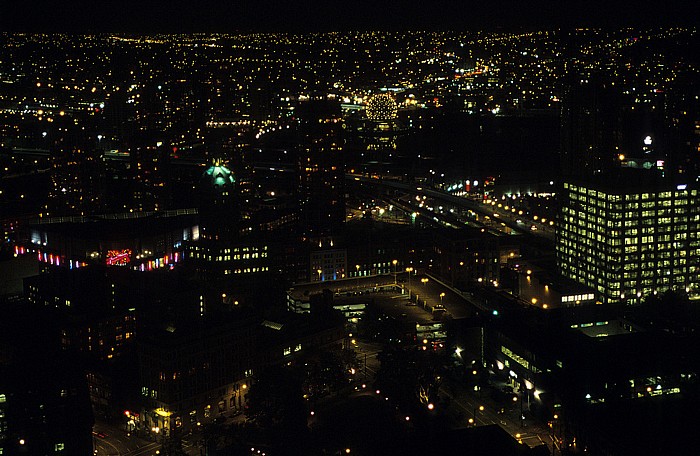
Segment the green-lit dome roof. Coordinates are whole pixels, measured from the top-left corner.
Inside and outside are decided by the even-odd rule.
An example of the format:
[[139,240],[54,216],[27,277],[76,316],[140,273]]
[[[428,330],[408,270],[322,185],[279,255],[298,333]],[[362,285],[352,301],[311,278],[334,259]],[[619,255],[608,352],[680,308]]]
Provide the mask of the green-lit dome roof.
[[235,183],[235,176],[229,169],[222,165],[217,161],[205,171],[202,179],[216,189],[222,189],[233,186]]

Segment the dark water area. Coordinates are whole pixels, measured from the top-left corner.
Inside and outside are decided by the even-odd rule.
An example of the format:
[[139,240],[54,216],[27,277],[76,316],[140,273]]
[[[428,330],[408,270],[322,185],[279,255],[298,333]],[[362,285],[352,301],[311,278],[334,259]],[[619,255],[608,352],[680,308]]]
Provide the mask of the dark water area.
[[436,118],[398,138],[396,151],[400,161],[415,174],[423,174],[432,170],[447,177],[470,178],[498,177],[502,182],[540,182],[552,180],[559,174],[560,126],[558,114],[554,111],[532,115],[483,116],[460,114],[452,114]]

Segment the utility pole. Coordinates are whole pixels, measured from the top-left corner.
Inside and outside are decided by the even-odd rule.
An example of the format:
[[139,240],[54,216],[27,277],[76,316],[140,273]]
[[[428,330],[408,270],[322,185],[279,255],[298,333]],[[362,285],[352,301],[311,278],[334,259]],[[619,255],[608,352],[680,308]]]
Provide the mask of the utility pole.
[[367,353],[365,353],[364,356],[364,377],[365,383],[367,380]]

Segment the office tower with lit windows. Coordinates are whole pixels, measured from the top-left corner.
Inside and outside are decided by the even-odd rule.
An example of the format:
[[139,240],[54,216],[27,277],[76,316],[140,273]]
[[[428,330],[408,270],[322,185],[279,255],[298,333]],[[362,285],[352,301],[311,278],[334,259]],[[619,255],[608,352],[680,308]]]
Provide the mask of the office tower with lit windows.
[[171,186],[169,173],[171,148],[155,135],[144,135],[139,139],[139,144],[130,149],[130,162],[132,190],[132,201],[130,209],[137,212],[148,212],[165,210],[171,206]]
[[691,299],[700,297],[700,199],[697,186],[691,182],[681,183],[661,178],[660,173],[636,169],[621,169],[613,174],[602,175],[583,181],[569,181],[564,184],[556,240],[556,256],[558,268],[562,275],[594,289],[599,300],[606,303],[621,302],[627,304],[637,304],[647,297],[669,290],[687,293]]
[[220,159],[215,159],[213,163],[204,173],[199,183],[200,203],[199,209],[200,219],[200,235],[202,239],[215,240],[230,240],[237,236],[240,228],[240,213],[236,196],[236,176],[223,163]]
[[218,158],[204,173],[199,185],[200,199],[199,211],[200,221],[199,227],[191,242],[186,243],[186,257],[202,277],[213,279],[235,274],[256,274],[269,271],[268,245],[252,237],[247,229],[242,225],[238,200],[238,190],[236,176]]

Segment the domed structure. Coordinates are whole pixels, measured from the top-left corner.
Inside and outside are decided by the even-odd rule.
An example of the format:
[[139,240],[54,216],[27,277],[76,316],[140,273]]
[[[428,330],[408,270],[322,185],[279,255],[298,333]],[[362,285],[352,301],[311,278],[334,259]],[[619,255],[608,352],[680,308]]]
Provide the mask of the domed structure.
[[203,184],[209,184],[210,187],[217,190],[222,191],[230,189],[234,186],[236,181],[233,173],[229,169],[222,165],[219,160],[215,160],[212,166],[209,167],[205,172],[202,178]]
[[237,197],[235,175],[219,160],[214,160],[213,164],[202,175],[199,186],[199,194],[200,236],[205,239],[231,239],[238,230],[238,223],[240,219]]
[[396,119],[398,107],[395,101],[391,95],[387,93],[382,93],[371,96],[366,108],[366,116],[369,120],[378,121],[383,121]]

